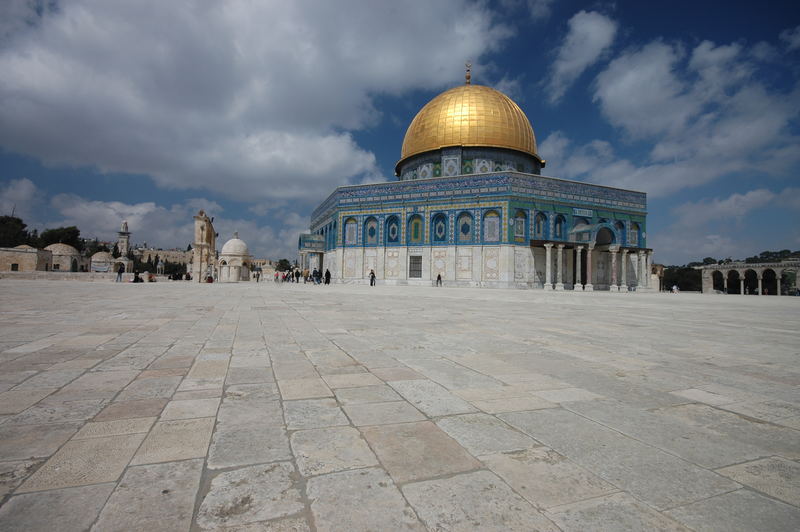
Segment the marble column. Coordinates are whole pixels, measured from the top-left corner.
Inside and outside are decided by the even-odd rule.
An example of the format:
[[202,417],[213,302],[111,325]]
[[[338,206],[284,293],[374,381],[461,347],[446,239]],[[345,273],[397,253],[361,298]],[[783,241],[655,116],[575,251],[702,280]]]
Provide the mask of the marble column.
[[741,276],[740,279],[740,295],[745,295],[744,284],[744,276]]
[[546,264],[545,277],[544,290],[553,290],[552,277],[552,248],[553,244],[547,243],[549,244],[544,244],[546,251]]
[[760,275],[757,280],[758,280],[758,286],[757,295],[762,295],[763,292],[762,287],[762,278]]
[[583,249],[583,246],[576,246],[576,280],[573,289],[576,290],[583,290],[583,280],[581,266],[581,257]]
[[617,255],[618,251],[617,248],[610,248],[609,252],[611,256],[611,274],[609,288],[610,291],[619,291],[619,287],[617,283]]
[[555,290],[564,290],[563,277],[563,266],[564,246],[565,245],[561,244],[557,246],[557,252],[556,261],[557,265],[556,278],[556,283]]
[[594,244],[590,244],[587,248],[586,263],[586,268],[587,274],[586,283],[584,286],[584,291],[593,291],[593,287],[592,256],[592,251],[594,247]]
[[776,271],[776,295],[779,296],[781,295],[781,279],[782,271],[780,274]]
[[726,295],[728,292],[728,279],[726,275],[724,275],[723,278],[723,291]]
[[644,286],[648,288],[650,287],[651,267],[652,256],[652,252],[648,251],[645,254],[645,263],[644,282]]
[[637,288],[644,288],[644,277],[643,273],[644,269],[644,251],[638,251],[637,256]]
[[621,255],[621,280],[620,285],[621,289],[627,292],[628,291],[627,280],[627,266],[626,266],[628,250],[622,250]]

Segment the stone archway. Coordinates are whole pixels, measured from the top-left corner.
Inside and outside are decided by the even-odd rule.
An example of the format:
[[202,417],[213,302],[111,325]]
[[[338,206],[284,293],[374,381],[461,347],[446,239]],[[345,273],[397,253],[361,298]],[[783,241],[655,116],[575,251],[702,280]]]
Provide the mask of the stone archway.
[[727,294],[740,294],[741,290],[740,275],[738,271],[733,269],[728,272],[727,277]]
[[744,273],[744,278],[745,294],[749,295],[758,294],[759,286],[758,277],[755,271],[751,269],[747,269]]
[[712,286],[714,291],[725,292],[725,279],[723,274],[718,270],[712,271]]
[[762,293],[766,295],[778,295],[778,280],[779,278],[774,269],[768,268],[763,270],[762,275]]

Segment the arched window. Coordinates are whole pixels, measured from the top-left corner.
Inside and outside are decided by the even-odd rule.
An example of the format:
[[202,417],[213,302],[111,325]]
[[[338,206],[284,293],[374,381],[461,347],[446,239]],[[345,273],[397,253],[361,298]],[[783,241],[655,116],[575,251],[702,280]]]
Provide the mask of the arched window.
[[545,239],[547,234],[547,224],[548,222],[547,217],[543,212],[538,212],[535,217],[534,227],[535,239]]
[[555,225],[554,229],[555,233],[555,239],[563,239],[565,234],[566,221],[563,215],[558,215],[555,220]]
[[414,215],[409,219],[408,228],[407,243],[412,245],[423,244],[423,222],[422,217],[418,215]]
[[357,223],[354,218],[350,218],[345,222],[344,233],[344,244],[349,246],[350,245],[357,245]]
[[396,216],[390,216],[387,220],[385,224],[385,231],[384,236],[386,244],[399,244],[400,240],[400,219]]
[[462,243],[473,242],[473,218],[471,214],[464,212],[459,215],[456,226],[457,240]]
[[431,225],[431,242],[440,244],[448,242],[448,221],[447,216],[443,213],[438,213],[432,218]]
[[364,225],[364,233],[363,240],[365,246],[373,246],[377,245],[378,241],[378,222],[373,216],[367,219]]
[[525,211],[521,210],[517,210],[514,220],[514,238],[515,242],[525,242],[526,238],[527,218]]
[[626,245],[626,236],[627,238],[624,222],[620,221],[616,221],[614,225],[615,230],[619,236],[619,240],[621,245]]
[[628,245],[634,247],[639,247],[639,236],[640,228],[638,224],[634,222],[631,222],[628,238]]
[[498,212],[491,209],[484,214],[483,229],[483,242],[500,242],[500,216]]

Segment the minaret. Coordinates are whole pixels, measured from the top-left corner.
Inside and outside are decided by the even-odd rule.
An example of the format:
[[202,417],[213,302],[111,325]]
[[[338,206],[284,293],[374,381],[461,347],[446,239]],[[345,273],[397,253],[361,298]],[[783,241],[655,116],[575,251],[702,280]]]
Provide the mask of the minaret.
[[118,238],[117,247],[121,257],[127,257],[129,250],[129,238],[131,233],[128,230],[128,226],[127,221],[122,221],[121,229],[118,233]]

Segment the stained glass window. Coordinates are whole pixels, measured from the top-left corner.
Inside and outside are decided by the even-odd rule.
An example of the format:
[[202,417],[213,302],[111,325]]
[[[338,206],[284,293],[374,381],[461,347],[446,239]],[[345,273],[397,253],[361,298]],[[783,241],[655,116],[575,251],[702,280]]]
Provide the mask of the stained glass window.
[[473,237],[472,238],[473,230],[473,222],[472,217],[469,213],[464,213],[459,216],[457,224],[458,242],[471,242]]
[[357,225],[355,219],[350,218],[346,221],[345,226],[345,245],[355,245],[357,242]]

